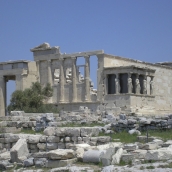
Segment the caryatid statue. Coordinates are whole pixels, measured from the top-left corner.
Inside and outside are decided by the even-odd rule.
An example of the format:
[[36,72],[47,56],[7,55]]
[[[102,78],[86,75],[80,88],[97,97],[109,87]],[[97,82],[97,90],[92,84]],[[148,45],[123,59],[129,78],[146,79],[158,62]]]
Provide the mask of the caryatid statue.
[[141,87],[140,86],[139,75],[137,75],[136,78],[135,82],[136,94],[140,94]]
[[116,90],[115,89],[116,94],[120,93],[120,88],[121,90],[120,85],[119,76],[120,75],[116,74],[115,82],[115,86]]
[[143,81],[143,94],[147,94],[147,76],[145,74]]
[[151,76],[150,85],[150,95],[153,95],[154,93],[154,85],[153,78],[155,77]]
[[128,93],[132,93],[133,88],[131,75],[129,72],[128,77],[128,84],[127,82],[128,86]]

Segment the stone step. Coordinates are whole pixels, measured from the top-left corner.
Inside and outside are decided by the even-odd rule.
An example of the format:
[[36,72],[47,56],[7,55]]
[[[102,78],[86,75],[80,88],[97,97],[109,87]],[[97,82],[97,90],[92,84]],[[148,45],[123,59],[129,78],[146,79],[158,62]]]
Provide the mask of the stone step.
[[0,133],[15,133],[13,134],[21,132],[21,128],[11,127],[0,127]]

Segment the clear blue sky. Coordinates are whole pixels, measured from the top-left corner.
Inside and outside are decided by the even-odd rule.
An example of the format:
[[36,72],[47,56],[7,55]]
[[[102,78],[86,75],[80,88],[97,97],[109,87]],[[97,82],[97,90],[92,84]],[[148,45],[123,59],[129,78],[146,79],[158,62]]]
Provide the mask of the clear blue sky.
[[[21,59],[32,60],[34,59],[29,49],[40,44],[40,43],[47,42],[52,46],[61,46],[61,53],[68,53],[84,51],[104,49],[105,53],[117,55],[149,62],[172,61],[172,0],[0,0],[0,61],[17,60]],[[10,86],[8,90],[13,90]],[[93,63],[92,65],[97,65]]]

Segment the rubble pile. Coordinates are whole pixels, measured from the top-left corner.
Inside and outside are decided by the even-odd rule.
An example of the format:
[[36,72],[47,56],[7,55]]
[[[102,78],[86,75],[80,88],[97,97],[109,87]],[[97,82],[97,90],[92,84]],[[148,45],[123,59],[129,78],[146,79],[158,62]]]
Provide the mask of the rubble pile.
[[[84,170],[89,172],[94,170],[87,163],[101,164],[102,167],[96,167],[105,172],[126,170],[126,168],[118,166],[121,162],[135,166],[130,168],[137,171],[142,168],[146,170],[147,166],[142,165],[145,161],[150,162],[158,161],[160,165],[168,166],[168,164],[172,163],[172,140],[164,141],[161,138],[141,136],[141,131],[148,129],[160,129],[158,128],[166,129],[171,128],[172,115],[162,117],[150,118],[134,116],[122,114],[118,116],[105,112],[96,112],[93,116],[89,109],[84,108],[80,110],[81,115],[77,112],[60,112],[60,114],[53,114],[51,113],[35,115],[36,114],[29,114],[26,118],[24,112],[12,112],[11,116],[1,117],[0,128],[6,128],[6,132],[0,134],[0,170],[4,171],[15,168],[16,166],[21,168],[15,172],[27,171],[27,168],[36,167],[39,172],[45,168],[51,172],[60,171],[71,171]],[[137,142],[126,144],[116,140],[116,141],[112,139],[111,134],[123,130],[127,130],[131,134],[137,134]],[[22,129],[35,132],[35,134],[27,134],[21,133]],[[77,127],[74,126],[68,127],[64,125],[70,124],[74,123],[82,125]],[[76,162],[83,162],[86,167],[78,167]],[[83,126],[87,124],[93,123],[97,125],[93,127]],[[155,164],[156,169],[160,168]],[[165,163],[161,161],[166,161]]]

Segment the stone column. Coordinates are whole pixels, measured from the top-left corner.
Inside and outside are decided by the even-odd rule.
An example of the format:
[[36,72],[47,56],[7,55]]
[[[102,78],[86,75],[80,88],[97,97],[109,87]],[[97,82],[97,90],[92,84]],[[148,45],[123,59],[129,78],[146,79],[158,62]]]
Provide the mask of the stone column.
[[41,62],[37,61],[36,60],[37,72],[37,80],[40,84],[40,69],[39,68],[40,64],[39,63]]
[[130,95],[133,91],[133,87],[132,82],[131,73],[128,73],[128,80],[127,84],[128,88],[128,92]]
[[141,89],[140,84],[139,78],[139,74],[136,74],[135,86],[136,94],[140,94]]
[[49,82],[52,87],[52,77],[51,64],[51,60],[47,60],[48,68],[48,84]]
[[89,56],[85,56],[85,101],[88,102],[90,101],[90,64],[89,59],[90,57]]
[[6,82],[4,77],[2,76],[0,76],[0,116],[5,116],[6,114]]
[[153,79],[154,81],[154,76],[150,76],[151,80],[150,81],[150,95],[153,95],[154,93],[154,83]]
[[118,94],[120,93],[120,89],[121,89],[120,85],[119,74],[114,74],[116,75],[115,82],[115,93]]
[[147,94],[147,76],[146,75],[142,76],[144,77],[143,80],[143,94]]
[[77,84],[76,86],[77,81],[76,74],[76,57],[72,57],[71,60],[72,58],[72,94],[73,92],[72,97],[72,102],[77,102]]
[[64,75],[64,59],[60,58],[62,59],[58,59],[60,60],[60,75],[59,86],[60,100],[59,102],[62,103],[64,102],[64,84],[65,80]]

